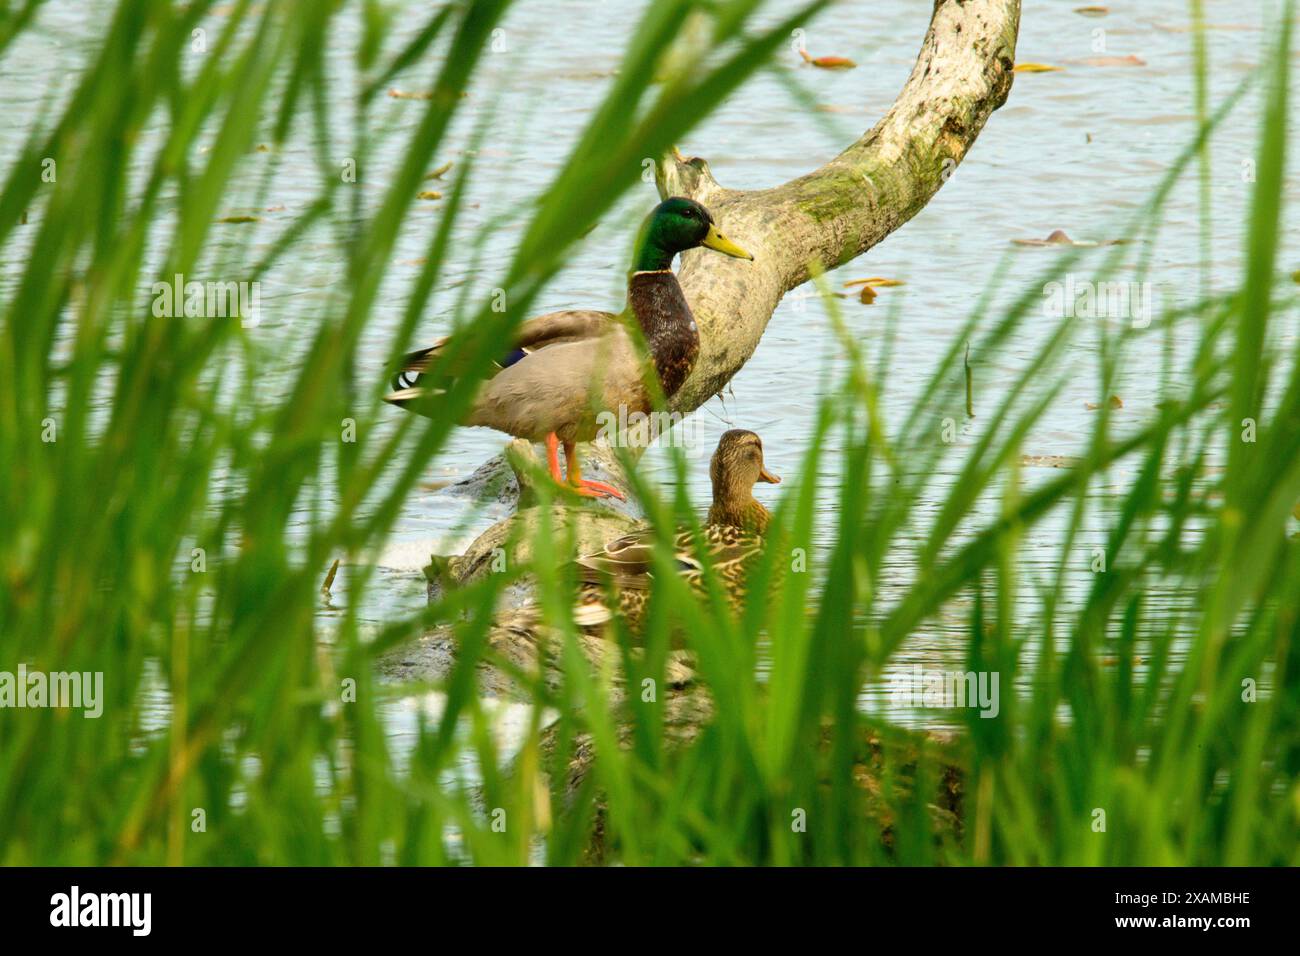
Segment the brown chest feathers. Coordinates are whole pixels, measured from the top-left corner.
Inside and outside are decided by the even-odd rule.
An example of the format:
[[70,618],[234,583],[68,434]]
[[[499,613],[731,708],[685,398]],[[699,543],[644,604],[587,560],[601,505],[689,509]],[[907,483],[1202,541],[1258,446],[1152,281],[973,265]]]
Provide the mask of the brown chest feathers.
[[709,525],[727,525],[753,532],[761,535],[766,533],[771,516],[767,508],[751,496],[746,500],[737,500],[715,501],[708,514],[707,521]]
[[665,397],[671,397],[678,391],[689,375],[699,354],[700,342],[696,322],[676,277],[671,271],[634,272],[628,282],[628,303],[641,328]]

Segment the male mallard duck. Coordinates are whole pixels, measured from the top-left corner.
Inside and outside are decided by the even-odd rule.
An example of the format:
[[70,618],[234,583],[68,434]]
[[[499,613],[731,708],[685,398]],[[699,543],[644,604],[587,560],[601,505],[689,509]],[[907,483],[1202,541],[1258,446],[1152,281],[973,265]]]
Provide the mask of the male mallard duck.
[[[700,530],[700,538],[711,565],[721,578],[730,602],[737,606],[743,601],[746,577],[760,554],[771,513],[752,495],[756,482],[779,483],[780,479],[764,466],[761,439],[754,432],[735,428],[724,433],[709,465],[714,497],[705,523]],[[585,625],[601,623],[617,611],[634,630],[639,627],[649,595],[654,565],[655,532],[649,527],[609,542],[602,551],[578,558],[580,589],[578,622]],[[672,543],[679,573],[698,594],[704,591],[704,562],[698,554],[695,535],[688,529],[677,532]],[[618,608],[610,608],[606,581],[612,581],[618,597]]]
[[[490,427],[527,440],[547,442],[549,473],[561,483],[557,445],[564,444],[568,484],[580,494],[592,497],[622,496],[614,487],[581,478],[575,444],[596,438],[601,411],[652,412],[652,392],[647,387],[647,371],[654,369],[665,397],[673,396],[689,376],[699,352],[699,336],[694,317],[671,266],[677,253],[701,246],[744,260],[754,258],[718,231],[710,213],[694,200],[673,196],[652,210],[641,230],[622,314],[584,310],[555,312],[526,321],[516,332],[510,353],[499,361],[499,370],[483,384],[463,424]],[[446,340],[406,356],[386,401],[420,412],[423,398],[438,391],[420,386],[421,375],[432,370]],[[649,352],[648,362],[628,331],[631,320],[637,321]]]

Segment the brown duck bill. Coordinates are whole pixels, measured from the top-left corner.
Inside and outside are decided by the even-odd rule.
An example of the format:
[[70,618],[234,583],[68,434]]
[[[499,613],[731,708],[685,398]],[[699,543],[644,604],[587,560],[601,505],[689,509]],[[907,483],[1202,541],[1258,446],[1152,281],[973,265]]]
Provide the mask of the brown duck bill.
[[781,478],[772,473],[764,467],[760,467],[759,480],[767,483],[778,484],[781,482]]

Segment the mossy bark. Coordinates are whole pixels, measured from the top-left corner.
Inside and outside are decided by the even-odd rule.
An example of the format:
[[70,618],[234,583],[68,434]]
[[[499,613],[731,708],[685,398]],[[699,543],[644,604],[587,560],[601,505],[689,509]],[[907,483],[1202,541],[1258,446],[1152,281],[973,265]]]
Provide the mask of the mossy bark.
[[[697,250],[684,254],[677,274],[700,327],[701,351],[692,374],[670,403],[672,411],[690,413],[721,391],[753,354],[782,296],[817,273],[843,264],[866,252],[922,209],[962,162],[992,113],[1006,101],[1011,87],[1021,0],[938,0],[913,71],[888,113],[855,143],[823,167],[781,185],[761,190],[732,190],[717,183],[704,159],[667,156],[656,169],[660,195],[684,195],[698,200],[710,209],[724,234],[754,254],[752,263]],[[525,492],[514,515],[490,529],[448,566],[452,580],[466,580],[484,572],[485,556],[540,518]],[[687,681],[663,696],[675,739],[690,740],[711,712],[706,689]],[[586,504],[580,522],[581,541],[608,540],[623,532],[636,509],[618,505]],[[617,486],[626,487],[608,448],[583,446],[584,469]],[[512,489],[505,457],[481,467],[473,481]],[[587,773],[593,755],[589,740],[572,754],[568,784],[573,789]],[[515,486],[527,484],[519,471]]]
[[[756,256],[753,262],[732,259],[704,250],[684,253],[677,275],[700,327],[701,351],[691,376],[670,402],[672,412],[689,413],[719,393],[752,356],[781,298],[819,271],[839,266],[863,254],[924,208],[965,157],[992,113],[1005,102],[1011,88],[1021,0],[937,0],[928,30],[909,79],[885,117],[846,150],[821,168],[773,188],[737,191],[718,184],[704,159],[667,156],[656,167],[659,194],[696,198],[710,209],[724,233]],[[484,466],[487,473],[499,477],[509,471],[503,458]],[[590,446],[581,447],[582,457],[609,460]]]
[[889,112],[854,144],[821,168],[774,188],[752,191],[727,189],[716,182],[705,160],[669,157],[657,169],[661,195],[688,195],[710,208],[724,233],[755,255],[754,263],[736,262],[697,249],[684,255],[678,275],[701,330],[702,350],[691,379],[673,398],[674,411],[689,412],[722,390],[753,353],[782,295],[807,281],[815,271],[838,267],[867,251],[920,211],[959,166],[993,112],[1005,102],[1011,88],[1020,9],[1020,0],[939,0],[913,71]]

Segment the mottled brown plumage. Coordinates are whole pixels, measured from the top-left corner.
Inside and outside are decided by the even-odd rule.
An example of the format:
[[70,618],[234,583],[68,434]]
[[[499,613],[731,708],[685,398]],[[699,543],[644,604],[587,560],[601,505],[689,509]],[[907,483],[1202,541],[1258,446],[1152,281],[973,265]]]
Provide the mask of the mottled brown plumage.
[[[708,519],[699,532],[700,551],[693,531],[679,528],[670,543],[678,573],[698,595],[706,592],[705,566],[711,567],[722,584],[730,604],[737,609],[743,602],[747,578],[761,554],[770,514],[752,495],[757,481],[776,483],[780,480],[763,466],[761,439],[753,432],[736,429],[723,434],[710,464],[714,496]],[[601,551],[576,559],[579,591],[574,618],[584,632],[597,633],[616,615],[621,616],[634,633],[641,629],[652,589],[656,538],[654,528],[645,528],[612,540]],[[539,619],[536,608],[524,608],[501,623],[516,626]]]

